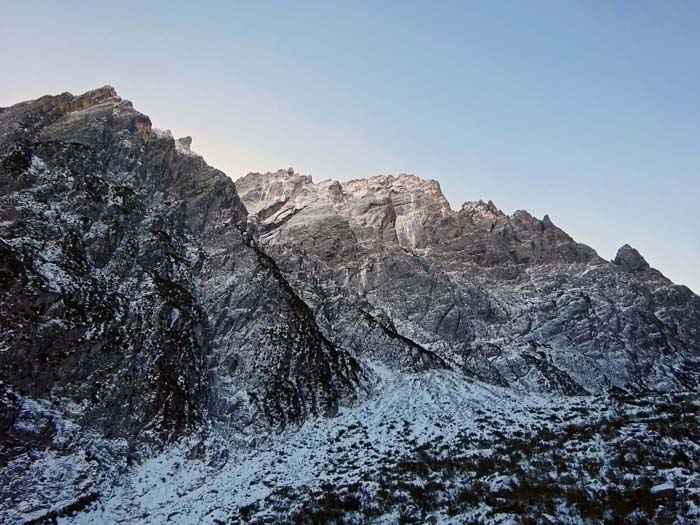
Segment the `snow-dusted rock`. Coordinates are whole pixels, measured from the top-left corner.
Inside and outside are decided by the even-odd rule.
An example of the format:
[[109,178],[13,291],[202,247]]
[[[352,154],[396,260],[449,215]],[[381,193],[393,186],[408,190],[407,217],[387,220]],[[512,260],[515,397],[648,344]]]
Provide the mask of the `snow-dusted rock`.
[[191,151],[191,139],[159,130],[109,86],[78,96],[64,94],[0,108],[0,479],[0,521],[10,523],[140,524],[245,523],[696,523],[700,517],[698,404],[700,299],[684,286],[674,285],[627,245],[609,263],[554,225],[547,215],[541,221],[523,210],[507,216],[491,202],[469,202],[452,211],[437,182],[407,175],[315,183],[291,168],[270,174],[249,174],[235,184]]
[[43,98],[4,109],[0,114],[0,315],[1,379],[12,390],[61,404],[69,400],[82,405],[81,422],[108,434],[125,438],[133,444],[171,442],[207,421],[241,425],[259,421],[279,426],[318,413],[334,413],[341,398],[352,396],[359,369],[353,358],[327,341],[317,328],[312,315],[270,259],[246,233],[246,214],[231,180],[189,151],[189,142],[152,129],[150,121],[107,87],[75,97],[69,94]]
[[666,279],[629,246],[623,247],[612,264],[599,258],[593,249],[575,242],[546,216],[540,220],[521,210],[508,217],[489,201],[467,202],[457,211],[451,210],[437,183],[406,175],[374,177],[366,180],[313,182],[309,176],[282,171],[265,174],[249,174],[237,182],[238,193],[257,224],[257,237],[279,264],[285,275],[315,311],[318,324],[339,346],[382,350],[373,340],[360,341],[366,330],[356,331],[358,312],[368,312],[414,344],[438,355],[442,364],[483,380],[519,389],[577,394],[605,391],[613,387],[635,391],[698,388],[700,373],[700,298]]

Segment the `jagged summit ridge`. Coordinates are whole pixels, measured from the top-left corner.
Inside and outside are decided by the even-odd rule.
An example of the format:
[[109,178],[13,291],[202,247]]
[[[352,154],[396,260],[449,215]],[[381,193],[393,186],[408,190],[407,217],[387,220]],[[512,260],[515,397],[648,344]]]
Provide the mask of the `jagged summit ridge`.
[[627,244],[624,244],[617,252],[613,262],[633,272],[647,270],[651,267],[641,254],[634,248]]
[[[302,175],[289,170],[280,170],[274,173],[251,173],[235,182],[240,194],[252,217],[260,223],[262,235],[272,232],[266,242],[275,242],[276,238],[285,236],[296,230],[320,228],[329,221],[346,223],[354,236],[365,242],[393,243],[405,249],[416,250],[462,251],[467,237],[474,226],[489,233],[502,230],[504,236],[514,237],[519,247],[499,257],[530,258],[542,251],[535,245],[529,244],[531,237],[539,237],[537,244],[552,244],[560,247],[558,257],[598,260],[597,254],[590,248],[576,243],[552,223],[548,216],[540,221],[522,209],[509,216],[496,208],[492,201],[465,202],[459,211],[452,210],[437,181],[421,179],[415,175],[379,176],[342,182],[327,180],[315,184],[310,176]],[[501,243],[492,243],[491,249],[502,251]]]
[[[251,173],[236,182],[237,187],[245,199],[250,212],[258,217],[265,223],[286,222],[291,229],[336,214],[348,220],[354,231],[361,235],[376,235],[388,240],[392,240],[408,248],[414,248],[421,242],[422,228],[428,214],[446,216],[450,211],[449,204],[436,181],[424,181],[413,175],[388,176],[381,175],[367,179],[357,179],[341,183],[330,180],[314,183],[310,176],[304,176],[289,170],[281,170],[275,173],[261,174]],[[304,210],[304,214],[298,215],[299,210]]]
[[[676,286],[657,271],[643,272],[648,266],[635,250],[624,247],[613,263],[601,259],[592,248],[576,242],[546,216],[541,221],[522,209],[508,216],[490,201],[467,202],[458,210],[451,210],[437,183],[412,176],[382,176],[345,182],[327,181],[314,183],[310,177],[283,170],[274,173],[249,175],[236,182],[242,201],[250,211],[261,244],[270,251],[310,304],[315,305],[318,323],[341,344],[359,345],[352,332],[359,311],[368,311],[419,347],[435,354],[445,365],[486,381],[521,388],[579,394],[615,388],[673,388],[698,383],[683,371],[687,359],[695,363],[699,344],[692,334],[699,323],[698,298],[683,287]],[[691,331],[680,334],[675,316]],[[686,312],[678,308],[680,298],[690,306]]]

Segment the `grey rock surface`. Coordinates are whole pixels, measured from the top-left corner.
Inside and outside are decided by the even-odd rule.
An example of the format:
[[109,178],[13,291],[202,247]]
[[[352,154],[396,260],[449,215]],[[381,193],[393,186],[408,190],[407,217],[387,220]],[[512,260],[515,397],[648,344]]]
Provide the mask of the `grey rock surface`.
[[235,183],[191,150],[192,138],[174,139],[107,86],[76,97],[66,92],[0,109],[0,479],[0,523],[339,523],[696,523],[700,519],[698,393],[700,374],[700,298],[684,286],[673,284],[626,244],[610,262],[575,241],[546,216],[540,220],[522,210],[507,216],[490,201],[467,202],[453,211],[437,183],[406,175],[316,183],[291,169],[246,176]]
[[271,174],[251,173],[236,182],[240,196],[257,226],[258,238],[305,300],[313,307],[319,325],[338,345],[375,349],[379,346],[370,338],[361,342],[355,329],[357,312],[368,312],[414,344],[439,356],[441,363],[484,381],[519,389],[568,394],[600,393],[616,387],[630,391],[698,389],[700,374],[700,298],[651,268],[636,250],[624,245],[613,263],[602,260],[592,248],[577,243],[545,216],[541,221],[522,210],[508,216],[490,202],[467,202],[457,211],[451,210],[436,181],[425,181],[410,175],[374,177],[366,180],[313,182],[310,177],[283,170]]
[[621,266],[627,270],[633,272],[642,272],[650,269],[650,267],[646,260],[641,255],[638,251],[627,244],[624,244],[618,251],[613,261],[615,264]]
[[359,368],[353,359],[323,338],[307,308],[281,275],[274,261],[264,254],[246,232],[246,212],[230,179],[189,150],[189,140],[175,141],[169,133],[153,129],[149,119],[117,96],[113,88],[105,87],[77,97],[67,94],[43,98],[4,109],[0,115],[0,312],[1,381],[22,395],[62,402],[67,399],[82,406],[81,421],[106,433],[136,442],[170,443],[207,419],[228,424],[260,420],[277,427],[310,414],[332,414],[343,397],[352,396]]

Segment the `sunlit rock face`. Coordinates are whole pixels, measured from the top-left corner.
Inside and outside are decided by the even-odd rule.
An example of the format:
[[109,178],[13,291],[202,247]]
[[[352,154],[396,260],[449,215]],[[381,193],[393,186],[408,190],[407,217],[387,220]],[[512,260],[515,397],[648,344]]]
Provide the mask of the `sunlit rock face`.
[[424,181],[412,175],[384,176],[346,182],[327,181],[317,182],[290,169],[266,174],[251,173],[236,182],[238,191],[254,222],[259,241],[278,262],[285,275],[314,310],[318,324],[337,344],[376,354],[376,343],[359,341],[355,327],[364,312],[440,359],[440,364],[482,380],[519,389],[568,394],[602,392],[614,387],[632,391],[658,390],[667,391],[698,386],[700,299],[684,287],[675,285],[647,264],[634,248],[622,247],[614,262],[603,261],[590,247],[577,243],[546,216],[541,221],[522,210],[508,216],[490,202],[466,202],[458,212],[451,209],[436,181]]

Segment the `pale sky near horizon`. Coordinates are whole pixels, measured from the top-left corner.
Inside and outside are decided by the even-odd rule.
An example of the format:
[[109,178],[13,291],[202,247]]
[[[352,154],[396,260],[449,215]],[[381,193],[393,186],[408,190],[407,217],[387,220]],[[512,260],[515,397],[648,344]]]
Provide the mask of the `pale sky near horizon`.
[[668,277],[700,293],[700,5],[692,1],[560,1],[310,2],[84,2],[0,1],[0,106],[65,91],[77,94],[110,83],[157,127],[193,137],[192,148],[234,179],[250,171],[269,171],[291,166],[317,180],[362,178],[380,174],[410,173],[439,181],[453,208],[468,200],[490,199],[507,214],[523,208],[540,217],[548,213],[554,223],[610,260],[620,245],[630,243]]

